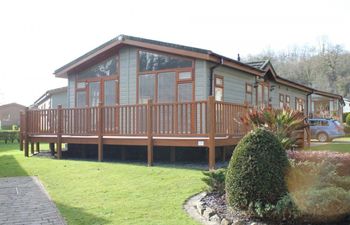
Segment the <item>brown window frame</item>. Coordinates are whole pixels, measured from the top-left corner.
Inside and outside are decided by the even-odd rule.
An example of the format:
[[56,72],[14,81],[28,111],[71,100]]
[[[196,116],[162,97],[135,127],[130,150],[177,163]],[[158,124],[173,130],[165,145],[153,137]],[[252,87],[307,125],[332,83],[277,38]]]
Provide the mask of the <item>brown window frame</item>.
[[[301,98],[295,97],[295,109],[299,111],[304,112],[305,108],[305,100]],[[301,106],[301,110],[299,110],[299,106]]]
[[[216,95],[215,89],[217,88],[221,88],[222,90],[222,100],[217,100],[218,101],[222,101],[223,103],[224,99],[224,76],[215,74],[214,77],[214,94],[215,96],[214,96],[216,100]],[[221,80],[222,81],[221,83],[223,84],[218,84],[217,81],[217,79]]]
[[290,95],[285,95],[285,105],[288,107],[290,107]]
[[[178,96],[178,88],[179,84],[190,83],[192,84],[192,101],[194,101],[195,97],[195,76],[194,67],[195,62],[193,59],[186,57],[181,57],[159,51],[154,51],[146,49],[140,48],[141,49],[137,49],[137,66],[136,93],[136,101],[139,105],[140,103],[139,92],[139,80],[140,76],[144,75],[153,74],[155,75],[155,83],[154,98],[153,100],[156,104],[158,101],[158,73],[174,72],[176,77],[175,80],[175,103],[179,103]],[[140,51],[144,51],[152,53],[165,55],[170,56],[176,58],[180,58],[190,60],[192,61],[192,67],[179,68],[167,69],[158,70],[150,71],[140,72],[139,67],[139,53]],[[183,72],[190,72],[191,74],[191,78],[185,79],[181,79],[179,78],[179,74]]]
[[[261,104],[260,105],[265,105],[265,98],[264,98],[265,96],[264,91],[265,93],[265,88],[266,86],[268,91],[267,100],[267,106],[271,105],[270,104],[270,83],[268,82],[260,82],[256,88],[256,105],[259,106],[259,100],[259,99],[261,100]],[[261,88],[261,95],[260,97],[262,98],[259,98],[259,92],[259,88]]]
[[[280,93],[279,96],[279,108],[283,108],[285,104],[285,95]],[[281,105],[282,103],[282,107]]]
[[[116,73],[109,76],[94,77],[78,79],[80,78],[76,77],[75,80],[75,102],[74,106],[77,107],[77,94],[78,92],[82,92],[84,91],[86,95],[86,100],[85,107],[90,107],[89,102],[89,95],[90,97],[89,88],[89,83],[95,82],[99,82],[100,93],[99,96],[99,102],[103,103],[104,105],[104,81],[109,80],[114,80],[117,82],[116,89],[116,105],[120,104],[119,103],[120,98],[119,79],[120,70],[119,61],[119,55],[118,53],[115,55],[116,59]],[[80,82],[85,82],[85,87],[83,88],[78,88],[78,83],[82,83]],[[103,61],[104,59],[100,60]]]
[[[252,105],[253,103],[253,85],[248,83],[246,83],[245,92],[245,103]],[[250,96],[250,102],[247,101],[247,98],[249,94]],[[248,87],[250,87],[250,91],[249,92]]]

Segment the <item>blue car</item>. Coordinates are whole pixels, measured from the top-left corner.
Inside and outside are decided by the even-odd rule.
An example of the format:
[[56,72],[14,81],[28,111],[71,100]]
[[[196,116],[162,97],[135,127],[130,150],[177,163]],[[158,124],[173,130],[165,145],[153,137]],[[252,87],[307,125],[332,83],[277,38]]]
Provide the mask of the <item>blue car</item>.
[[318,141],[323,142],[332,141],[332,139],[345,136],[344,128],[340,122],[336,120],[332,119],[317,118],[313,119],[309,119],[310,128],[311,132],[311,138],[314,139],[318,139]]

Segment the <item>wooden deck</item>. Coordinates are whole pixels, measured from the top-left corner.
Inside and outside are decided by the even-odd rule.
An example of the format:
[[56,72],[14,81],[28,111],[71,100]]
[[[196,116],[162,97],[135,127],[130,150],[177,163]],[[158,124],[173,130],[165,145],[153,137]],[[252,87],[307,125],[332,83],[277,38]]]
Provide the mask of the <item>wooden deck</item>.
[[29,156],[29,144],[33,152],[34,143],[57,143],[57,158],[60,159],[62,155],[62,143],[83,144],[98,144],[98,160],[103,161],[103,145],[134,145],[147,146],[147,158],[149,167],[153,164],[153,146],[207,147],[209,151],[209,169],[215,168],[215,147],[235,145],[248,131],[246,127],[240,123],[240,118],[249,110],[247,105],[219,102],[215,101],[213,97],[209,97],[207,101],[199,101],[184,103],[153,103],[151,99],[147,104],[104,106],[100,103],[98,107],[76,108],[62,108],[43,110],[27,110],[21,114],[21,147],[24,151],[25,156]]

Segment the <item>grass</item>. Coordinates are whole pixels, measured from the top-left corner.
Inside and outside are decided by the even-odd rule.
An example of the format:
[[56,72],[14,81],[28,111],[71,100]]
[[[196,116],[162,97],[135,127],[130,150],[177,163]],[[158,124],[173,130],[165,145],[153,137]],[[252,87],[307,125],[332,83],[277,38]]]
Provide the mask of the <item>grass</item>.
[[345,137],[343,138],[338,138],[333,140],[333,142],[322,144],[315,146],[313,146],[309,149],[311,150],[315,150],[320,151],[324,150],[329,151],[341,152],[346,153],[350,153],[350,137]]
[[172,167],[148,167],[142,165],[115,163],[102,163],[87,161],[59,160],[35,157],[25,158],[19,149],[17,144],[6,144],[0,143],[0,177],[19,176],[37,176],[41,180],[63,216],[69,224],[150,224],[155,225],[160,224],[173,225],[186,224],[197,224],[184,211],[182,206],[186,198],[202,190],[203,185],[200,179],[202,175],[200,170]]

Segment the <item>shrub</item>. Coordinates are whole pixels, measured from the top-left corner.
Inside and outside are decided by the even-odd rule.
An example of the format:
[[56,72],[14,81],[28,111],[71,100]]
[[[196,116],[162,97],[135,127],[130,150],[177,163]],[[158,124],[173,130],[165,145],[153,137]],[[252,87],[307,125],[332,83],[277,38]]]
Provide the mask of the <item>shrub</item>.
[[309,125],[305,123],[305,115],[299,111],[288,108],[278,109],[267,107],[269,108],[253,109],[242,118],[243,123],[248,127],[251,123],[254,127],[252,128],[263,127],[273,132],[281,143],[284,149],[293,149],[296,145],[297,139],[295,135],[295,131],[303,129]]
[[337,173],[337,164],[332,163],[330,160],[325,160],[321,162],[296,161],[292,159],[291,165],[286,178],[288,189],[292,198],[300,213],[298,216],[304,220],[311,222],[330,222],[343,219],[346,215],[350,215],[350,176],[339,176]]
[[292,197],[294,201],[301,213],[303,218],[308,221],[313,222],[332,222],[341,220],[350,214],[350,192],[338,187],[331,187],[321,188],[313,187],[311,188],[291,193]]
[[16,139],[19,143],[19,131],[0,131],[0,140],[5,142],[6,143],[10,142],[13,143]]
[[350,126],[350,113],[348,113],[345,120],[346,124],[346,125]]
[[336,171],[338,172],[336,173],[342,176],[346,176],[344,175],[350,176],[350,153],[340,153],[336,152],[320,151],[287,151],[288,157],[291,159],[293,159],[298,162],[306,162],[304,161],[320,163],[325,160],[326,160],[336,165],[337,165]]
[[206,172],[204,172],[202,173],[206,176],[203,178],[202,177],[202,181],[206,183],[208,192],[217,192],[221,194],[223,194],[225,191],[225,179],[226,169],[218,169],[218,170]]
[[225,185],[227,202],[230,206],[241,209],[249,209],[249,206],[255,206],[260,203],[263,206],[272,205],[276,204],[287,192],[286,184],[284,180],[284,176],[288,167],[288,161],[286,153],[283,149],[281,144],[275,136],[271,132],[261,128],[258,128],[245,136],[238,144],[233,154],[227,169]]

